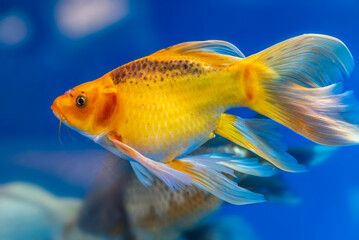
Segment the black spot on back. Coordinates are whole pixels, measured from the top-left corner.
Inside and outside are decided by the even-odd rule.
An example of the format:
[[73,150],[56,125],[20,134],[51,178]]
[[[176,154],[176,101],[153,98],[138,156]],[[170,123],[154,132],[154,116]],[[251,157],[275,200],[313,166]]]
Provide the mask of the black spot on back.
[[145,58],[127,64],[117,68],[110,73],[110,75],[114,83],[115,84],[124,83],[131,79],[135,79],[135,82],[140,81],[147,81],[149,80],[155,82],[158,80],[155,77],[156,73],[162,75],[159,79],[160,81],[164,81],[164,77],[169,78],[173,78],[183,77],[188,75],[193,77],[193,75],[198,76],[202,74],[205,74],[208,70],[199,63],[193,62],[186,60],[178,59],[180,60],[170,60],[166,61],[152,60]]

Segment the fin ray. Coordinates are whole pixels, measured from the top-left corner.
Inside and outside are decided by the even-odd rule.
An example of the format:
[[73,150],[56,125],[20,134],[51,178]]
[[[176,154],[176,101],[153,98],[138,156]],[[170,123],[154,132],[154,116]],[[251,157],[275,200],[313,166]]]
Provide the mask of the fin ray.
[[278,81],[290,81],[306,87],[322,87],[330,85],[339,81],[342,79],[342,73],[348,76],[352,71],[354,67],[354,61],[350,52],[343,42],[333,37],[319,34],[306,34],[292,38],[277,44],[247,58],[253,61],[264,61],[266,65],[278,73],[281,77]]
[[192,176],[194,184],[199,187],[232,204],[246,204],[266,201],[263,196],[263,195],[252,192],[239,186],[229,178],[224,175],[231,176],[234,178],[234,171],[238,171],[254,174],[258,176],[270,176],[275,173],[275,169],[269,165],[261,165],[257,159],[242,159],[225,154],[212,153],[210,154],[196,156],[192,156],[172,161],[167,163],[168,164],[175,169],[185,172]]
[[199,52],[214,53],[225,55],[233,56],[241,58],[242,58],[246,57],[244,55],[237,47],[230,43],[225,41],[215,40],[209,40],[205,41],[201,41],[187,42],[175,45],[166,49],[168,51],[172,51],[184,54],[189,53]]
[[135,174],[141,183],[145,186],[151,186],[154,179],[153,178],[150,172],[144,167],[140,164],[136,162],[132,161],[130,161],[130,164],[132,168],[133,169]]
[[349,75],[354,66],[353,58],[346,46],[338,39],[324,35],[312,34],[307,34],[284,41],[259,53],[253,55],[239,62],[238,66],[242,74],[240,78],[243,83],[249,86],[242,93],[243,105],[280,123],[309,139],[320,144],[338,146],[355,144],[359,143],[359,105],[351,91],[342,93],[342,86],[340,82],[344,75]]
[[230,65],[236,63],[245,57],[241,51],[236,47],[232,44],[224,41],[214,40],[208,40],[210,41],[205,41],[187,42],[179,44],[173,46],[159,51],[149,56],[155,58],[160,58],[164,55],[174,55],[181,56],[183,55],[192,56],[197,59],[201,59],[205,61],[213,66],[222,67]]
[[288,127],[294,131],[317,143],[325,145],[336,146],[350,145],[359,143],[359,126],[358,128],[359,105],[352,92],[346,92],[337,94],[339,88],[341,90],[341,83],[319,88],[307,88],[296,85],[275,88],[278,91],[284,93],[272,97],[277,99],[277,105],[267,104],[260,106],[260,110],[266,115]]
[[228,114],[222,114],[220,121],[215,132],[216,133],[249,150],[257,154],[278,167],[284,170],[297,172],[306,170],[305,166],[298,164],[295,158],[286,152],[287,148],[285,144],[281,140],[281,136],[279,132],[276,128],[276,124],[272,120],[266,119],[242,119],[236,116]]
[[[183,172],[178,171],[172,168],[165,163],[157,162],[146,157],[134,149],[117,139],[115,135],[109,133],[108,139],[117,149],[126,155],[135,160],[140,164],[158,177],[168,185],[172,190],[177,189],[182,189],[188,185],[192,185],[192,181],[191,176]],[[143,172],[140,171],[140,169],[136,169],[137,173],[140,173],[143,177]],[[149,176],[146,173],[145,176]],[[143,181],[146,182],[146,180]]]

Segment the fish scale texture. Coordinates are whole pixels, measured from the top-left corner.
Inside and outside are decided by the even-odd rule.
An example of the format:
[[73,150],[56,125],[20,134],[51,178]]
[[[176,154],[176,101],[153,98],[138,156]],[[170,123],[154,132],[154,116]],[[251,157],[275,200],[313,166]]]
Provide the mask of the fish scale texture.
[[[235,94],[235,85],[230,83],[232,75],[229,71],[223,70],[218,71],[215,69],[198,64],[201,72],[207,72],[203,75],[194,74],[186,71],[185,74],[171,74],[171,70],[159,72],[160,71],[145,70],[148,74],[146,80],[141,80],[129,77],[126,81],[120,81],[117,85],[122,108],[118,110],[117,116],[118,116],[116,132],[121,133],[122,141],[127,144],[133,147],[146,156],[158,160],[171,160],[175,157],[183,154],[207,141],[216,127],[220,116],[224,111],[234,104]],[[154,79],[164,79],[162,82]],[[114,73],[111,74],[116,77]]]

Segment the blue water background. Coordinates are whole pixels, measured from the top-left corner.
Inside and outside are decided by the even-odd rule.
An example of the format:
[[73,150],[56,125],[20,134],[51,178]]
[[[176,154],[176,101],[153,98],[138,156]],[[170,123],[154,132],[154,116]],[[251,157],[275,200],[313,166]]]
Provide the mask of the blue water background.
[[[179,1],[104,1],[108,2],[118,2],[124,13],[116,19],[95,30],[91,30],[92,21],[86,27],[88,32],[78,35],[62,26],[59,15],[61,5],[71,1],[40,1],[19,1],[2,0],[0,4],[0,22],[12,15],[21,20],[16,22],[15,29],[0,25],[0,77],[1,81],[0,96],[0,183],[15,181],[26,181],[38,184],[61,196],[85,196],[88,186],[84,184],[73,184],[71,180],[62,178],[61,170],[46,171],[31,167],[34,158],[48,152],[89,151],[102,149],[94,143],[72,131],[71,132],[76,141],[71,139],[65,128],[61,131],[63,145],[58,142],[58,120],[53,116],[50,106],[55,98],[76,85],[92,80],[125,63],[150,54],[160,49],[179,43],[187,41],[216,39],[229,41],[234,44],[247,56],[288,38],[305,33],[320,33],[334,36],[342,40],[347,45],[355,59],[359,59],[359,2],[354,0],[296,1],[263,0]],[[331,158],[306,173],[284,173],[285,178],[293,191],[301,199],[301,203],[293,205],[268,203],[240,206],[226,205],[219,214],[240,215],[251,225],[261,239],[359,239],[359,146],[340,148]],[[345,89],[353,89],[359,99],[359,70],[358,66],[344,83]],[[287,143],[291,145],[305,145],[311,143],[287,130],[283,129]],[[94,165],[87,164],[86,159],[81,159],[83,166],[83,175]],[[235,112],[242,116],[251,116],[251,111],[239,110]],[[64,160],[61,155],[56,159],[50,160],[57,164]],[[87,18],[105,18],[109,16],[99,14]],[[28,160],[28,164],[24,163],[24,158]],[[89,171],[95,175],[96,170]]]

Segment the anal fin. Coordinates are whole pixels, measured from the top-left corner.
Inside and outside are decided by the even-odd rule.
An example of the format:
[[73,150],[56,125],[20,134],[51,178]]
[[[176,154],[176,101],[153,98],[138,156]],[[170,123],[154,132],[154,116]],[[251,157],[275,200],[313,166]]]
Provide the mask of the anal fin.
[[215,133],[216,133],[249,150],[255,153],[273,164],[283,170],[294,172],[306,171],[306,167],[297,163],[295,158],[286,152],[287,148],[285,144],[281,140],[281,136],[276,128],[276,125],[274,121],[267,119],[254,119],[246,120],[230,114],[222,114],[221,118]]

